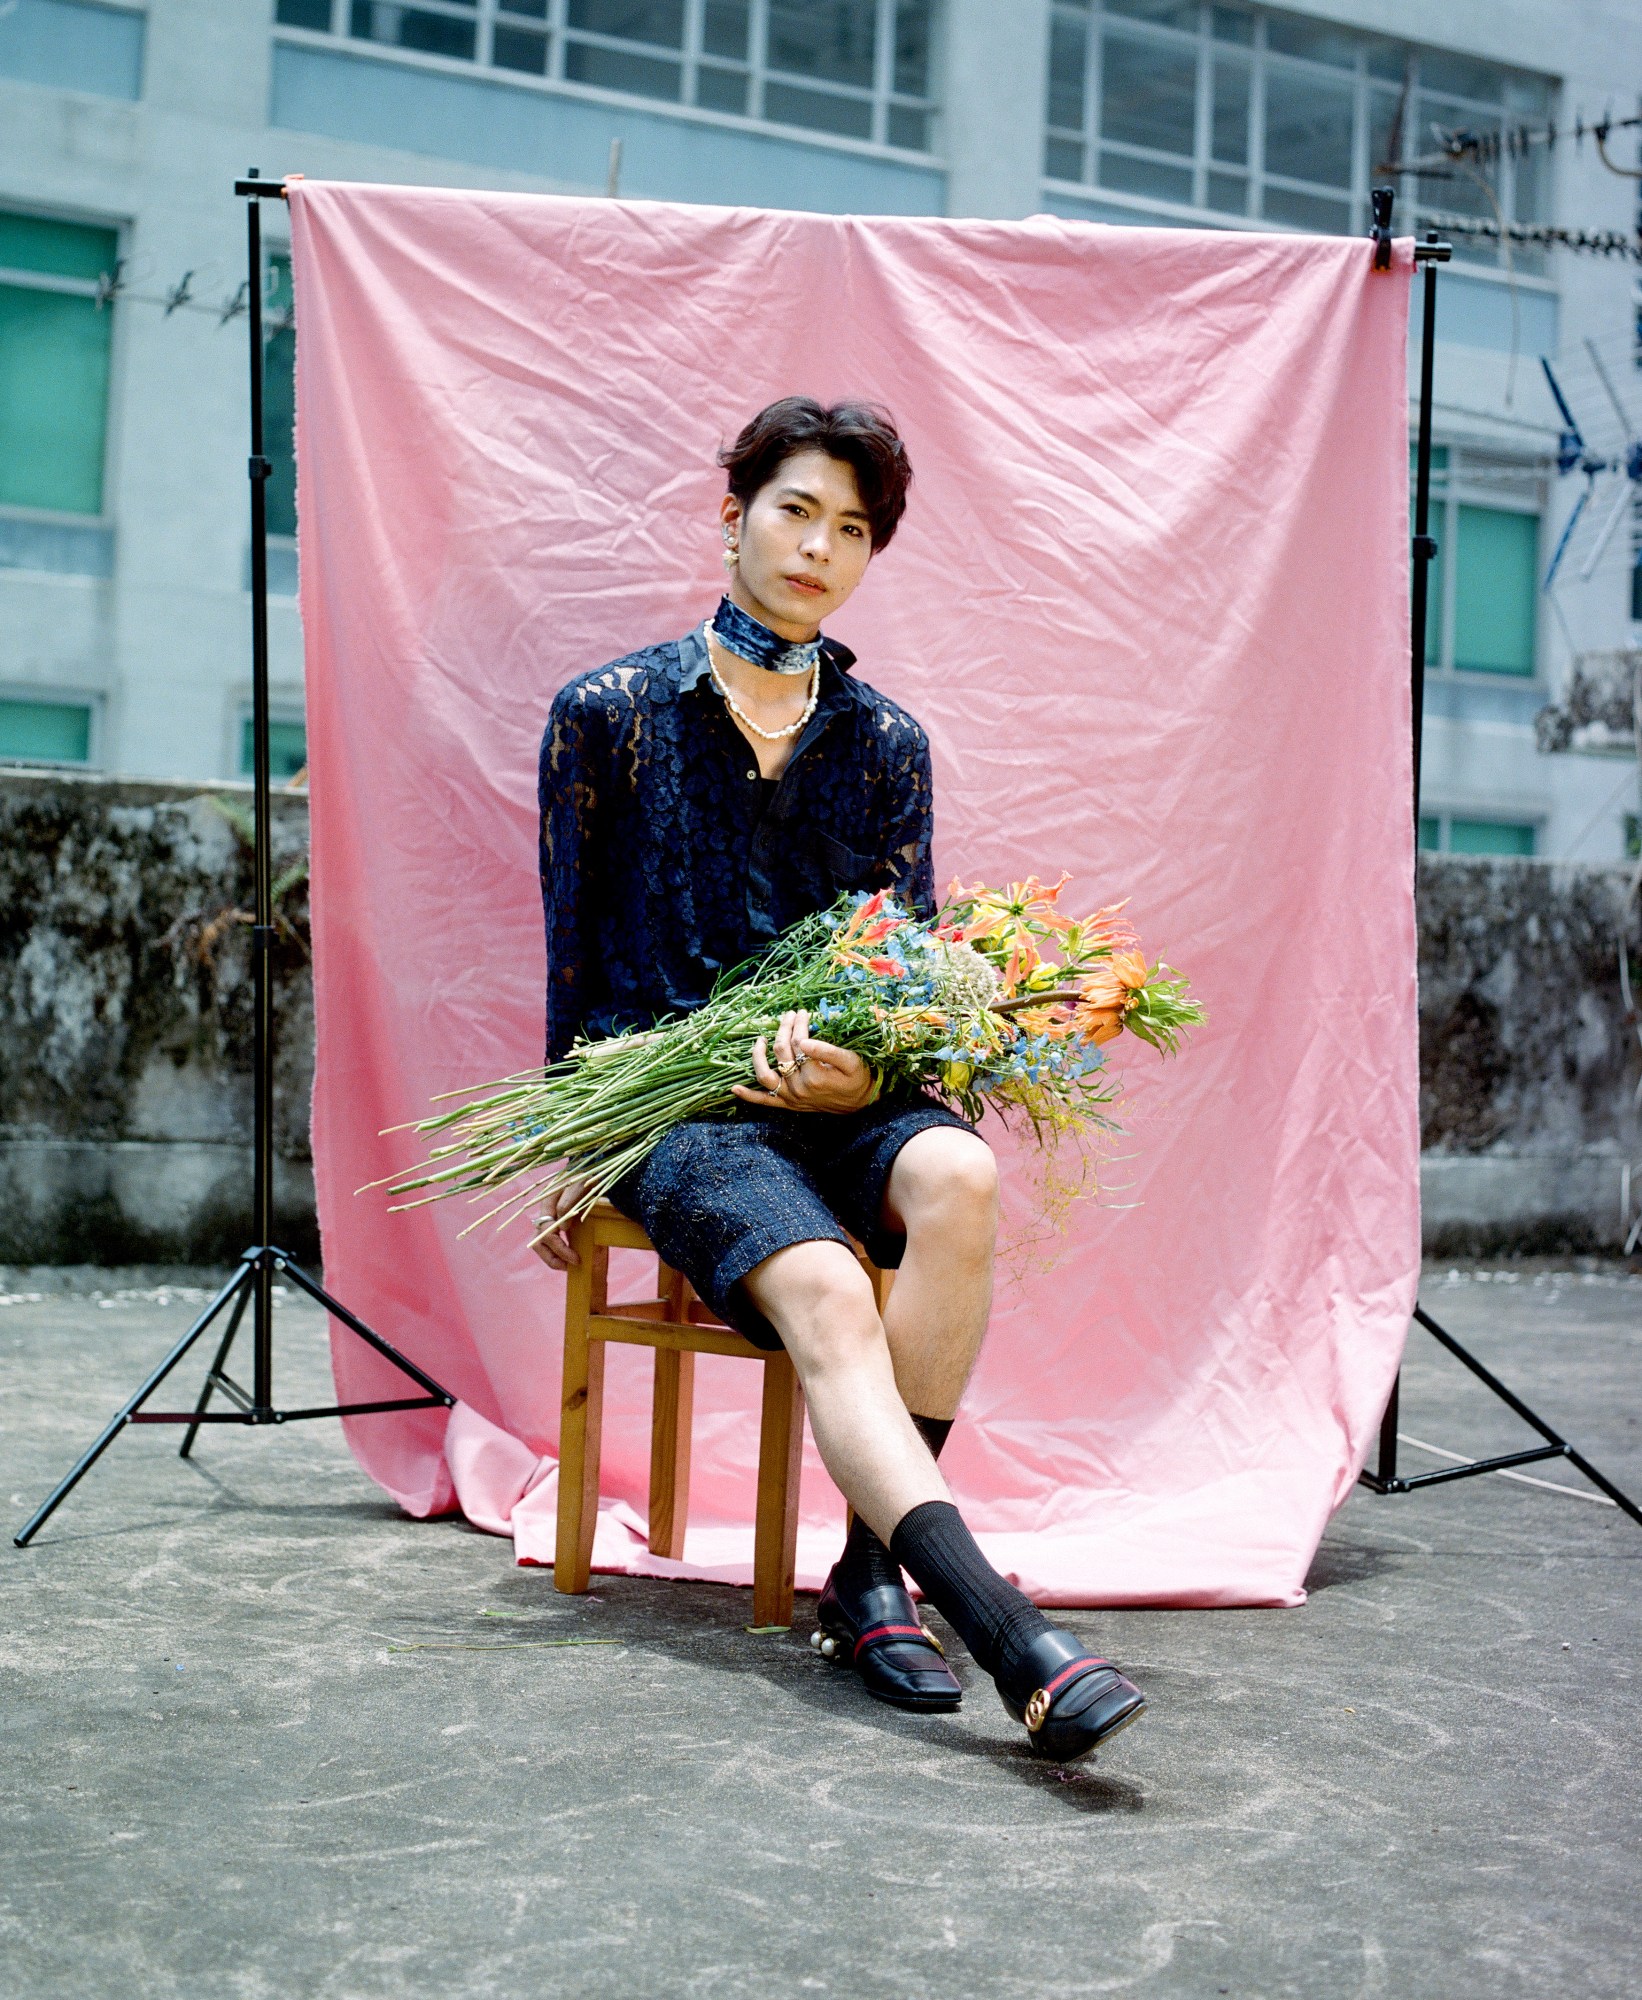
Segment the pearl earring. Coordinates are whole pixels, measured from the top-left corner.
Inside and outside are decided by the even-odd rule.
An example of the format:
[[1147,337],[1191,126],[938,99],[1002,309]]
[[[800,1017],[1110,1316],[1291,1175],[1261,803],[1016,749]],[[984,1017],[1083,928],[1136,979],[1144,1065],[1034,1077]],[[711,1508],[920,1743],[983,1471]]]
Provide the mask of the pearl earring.
[[728,533],[725,537],[726,546],[722,558],[723,565],[727,572],[733,572],[737,567],[739,560],[739,551],[737,546],[729,540]]

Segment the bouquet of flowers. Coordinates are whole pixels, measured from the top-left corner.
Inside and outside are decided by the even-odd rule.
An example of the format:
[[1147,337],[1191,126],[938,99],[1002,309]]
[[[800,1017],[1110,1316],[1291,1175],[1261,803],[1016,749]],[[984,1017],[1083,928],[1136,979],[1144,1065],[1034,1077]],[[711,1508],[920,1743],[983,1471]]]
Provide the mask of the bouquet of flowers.
[[1104,1047],[1126,1030],[1169,1055],[1204,1014],[1180,973],[1146,958],[1118,903],[1076,920],[1059,911],[1064,877],[1047,887],[1035,877],[1000,889],[954,882],[932,922],[920,922],[883,893],[851,897],[794,925],[767,953],[721,978],[704,1007],[649,1028],[576,1044],[561,1062],[458,1095],[463,1103],[407,1128],[440,1139],[425,1164],[386,1183],[402,1208],[460,1193],[503,1196],[470,1226],[518,1212],[580,1183],[581,1193],[561,1219],[587,1212],[680,1121],[735,1109],[734,1085],[751,1081],[751,1046],[790,1010],[808,1010],[813,1033],[861,1056],[880,1073],[884,1087],[923,1090],[977,1120],[986,1109],[1029,1125],[1041,1146],[1114,1127],[1108,1111],[1120,1088],[1107,1069]]

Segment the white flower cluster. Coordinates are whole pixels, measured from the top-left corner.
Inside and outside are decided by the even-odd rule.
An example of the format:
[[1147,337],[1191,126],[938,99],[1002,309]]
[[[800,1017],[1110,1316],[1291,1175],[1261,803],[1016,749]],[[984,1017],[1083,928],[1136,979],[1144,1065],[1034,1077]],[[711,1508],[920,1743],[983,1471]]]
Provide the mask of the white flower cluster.
[[938,1005],[956,1014],[978,1014],[992,1004],[1001,985],[1000,973],[984,956],[967,943],[929,938],[923,947],[930,960],[929,974]]

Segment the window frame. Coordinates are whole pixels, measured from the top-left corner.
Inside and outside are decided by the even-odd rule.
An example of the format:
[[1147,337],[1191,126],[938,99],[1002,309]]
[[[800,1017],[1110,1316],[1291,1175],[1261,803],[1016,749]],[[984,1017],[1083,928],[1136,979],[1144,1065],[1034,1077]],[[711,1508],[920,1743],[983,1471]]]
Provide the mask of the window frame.
[[[678,48],[626,40],[568,26],[569,0],[546,0],[545,15],[531,18],[510,9],[504,0],[390,0],[393,4],[474,24],[475,52],[471,59],[408,49],[351,35],[348,26],[352,0],[330,0],[331,26],[313,30],[273,21],[274,39],[312,48],[343,49],[359,56],[560,95],[664,114],[736,130],[775,134],[874,157],[929,166],[943,166],[941,143],[944,0],[929,0],[929,73],[923,98],[893,90],[897,0],[875,0],[874,79],[870,88],[844,85],[786,70],[771,71],[766,63],[768,0],[749,0],[748,56],[743,64],[705,52],[702,39],[706,0],[683,0],[684,36]],[[568,43],[678,63],[681,95],[668,98],[580,82],[563,74]],[[851,102],[869,102],[872,137],[863,138],[768,118],[763,109],[768,81]],[[494,65],[493,54],[498,15],[502,24],[546,35],[550,65],[544,75]],[[693,102],[701,69],[741,69],[749,79],[749,109],[744,115]],[[915,110],[926,117],[929,145],[921,150],[897,145],[887,137],[893,109]]]
[[[1107,11],[1102,0],[1053,0],[1051,24],[1076,21],[1084,33],[1086,53],[1081,131],[1050,124],[1048,90],[1044,99],[1042,180],[1047,190],[1075,199],[1165,215],[1202,226],[1303,233],[1298,226],[1265,214],[1267,184],[1281,194],[1346,204],[1346,234],[1365,234],[1370,225],[1369,190],[1381,179],[1370,156],[1375,95],[1407,90],[1415,122],[1423,125],[1425,100],[1436,98],[1451,116],[1510,122],[1540,115],[1513,109],[1507,98],[1512,87],[1536,86],[1553,109],[1559,80],[1495,63],[1488,66],[1501,76],[1501,102],[1496,106],[1452,97],[1420,83],[1421,57],[1441,58],[1446,51],[1343,24],[1338,30],[1358,44],[1350,68],[1271,48],[1267,25],[1285,11],[1248,7],[1252,38],[1245,43],[1213,35],[1213,0],[1198,0],[1198,27],[1188,30]],[[1100,128],[1101,71],[1107,28],[1127,39],[1172,51],[1194,51],[1196,95],[1192,156],[1105,139]],[[1352,104],[1350,184],[1331,185],[1266,170],[1266,83],[1272,73],[1315,85],[1349,85]],[[1250,65],[1247,147],[1242,165],[1213,158],[1213,63],[1215,53]],[[1105,186],[1099,176],[1102,151],[1147,164],[1188,171],[1192,196],[1187,202]],[[1243,175],[1246,200],[1242,212],[1209,206],[1208,182],[1213,173]],[[1081,146],[1084,174],[1076,181],[1048,172],[1048,149],[1058,141]],[[1504,148],[1497,169],[1502,208],[1508,216],[1517,216],[1517,165]],[[1404,175],[1398,183],[1400,205],[1416,229],[1426,212],[1444,204],[1421,202],[1416,177]],[[1455,249],[1468,268],[1501,270],[1496,250],[1461,240]],[[1370,53],[1394,48],[1404,63],[1401,83],[1371,68]],[[1532,268],[1536,256],[1518,249],[1514,257],[1516,281],[1544,282]],[[1547,168],[1537,196],[1545,214],[1523,219],[1551,220],[1553,185]],[[1413,150],[1405,134],[1403,156]]]
[[[1426,675],[1459,685],[1538,689],[1544,687],[1544,610],[1540,585],[1546,561],[1546,484],[1543,460],[1482,451],[1448,440],[1436,441],[1431,478],[1431,532],[1438,544],[1438,654],[1425,662]],[[1532,673],[1527,674],[1485,669],[1463,669],[1454,665],[1457,633],[1459,514],[1461,506],[1534,517],[1538,522],[1533,589]],[[1534,484],[1535,494],[1510,491],[1508,480]],[[1491,472],[1498,483],[1487,483]]]
[[13,758],[0,754],[0,770],[25,771],[97,772],[103,768],[105,691],[78,684],[36,683],[9,680],[0,682],[0,704],[53,705],[84,708],[88,712],[87,753],[85,761]]
[[[108,377],[103,420],[100,512],[92,514],[0,502],[0,515],[7,519],[54,526],[112,531],[114,524],[113,495],[117,473],[117,425],[115,419],[123,371],[124,333],[117,293],[100,308],[109,315]],[[0,198],[0,212],[29,219],[113,232],[115,243],[115,278],[127,259],[130,218]],[[0,285],[96,299],[100,283],[0,265]]]
[[[1451,855],[1456,852],[1449,843],[1454,820],[1527,830],[1532,835],[1533,847],[1529,854],[1490,854],[1460,853],[1460,858],[1522,861],[1547,859],[1541,849],[1549,814],[1541,810],[1522,807],[1496,806],[1472,802],[1434,804],[1422,800],[1417,845],[1417,853]],[[1427,847],[1422,837],[1425,823],[1434,820],[1438,823],[1438,845]]]
[[[234,779],[240,782],[254,776],[254,771],[243,763],[244,752],[254,724],[254,705],[250,696],[242,693],[233,710],[231,753],[229,763]],[[270,733],[279,727],[295,725],[304,732],[304,770],[308,763],[308,741],[305,706],[299,690],[282,695],[277,689],[270,694],[269,713]],[[289,783],[289,776],[274,774],[271,780],[275,790]]]

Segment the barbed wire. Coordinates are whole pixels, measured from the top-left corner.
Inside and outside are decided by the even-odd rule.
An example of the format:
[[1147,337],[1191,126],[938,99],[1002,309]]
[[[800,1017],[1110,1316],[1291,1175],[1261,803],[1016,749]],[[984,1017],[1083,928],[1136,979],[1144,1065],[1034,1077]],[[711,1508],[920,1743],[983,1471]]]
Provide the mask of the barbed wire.
[[1387,164],[1380,171],[1407,173],[1426,171],[1444,161],[1463,158],[1481,165],[1496,163],[1502,155],[1517,159],[1539,145],[1549,150],[1570,138],[1579,146],[1588,137],[1593,140],[1605,165],[1624,178],[1642,178],[1641,172],[1615,165],[1606,155],[1607,140],[1616,132],[1642,128],[1642,115],[1617,119],[1605,114],[1600,120],[1588,121],[1578,113],[1570,125],[1559,126],[1553,119],[1538,127],[1518,126],[1480,133],[1466,128],[1446,128],[1433,124],[1432,133],[1438,144],[1438,151],[1423,158]]
[[1642,228],[1633,237],[1619,231],[1593,231],[1547,224],[1508,223],[1435,211],[1420,210],[1421,222],[1449,233],[1491,241],[1539,247],[1559,247],[1587,253],[1621,257],[1642,263]]

